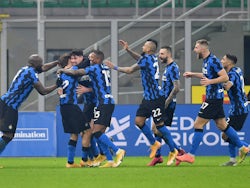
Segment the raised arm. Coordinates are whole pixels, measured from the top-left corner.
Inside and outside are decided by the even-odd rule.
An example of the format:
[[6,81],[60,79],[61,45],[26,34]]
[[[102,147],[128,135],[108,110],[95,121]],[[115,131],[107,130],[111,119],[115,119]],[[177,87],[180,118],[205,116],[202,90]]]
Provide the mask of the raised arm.
[[66,69],[58,69],[57,71],[57,75],[58,74],[64,73],[71,76],[82,76],[86,74],[86,73],[85,69],[72,70]]
[[140,69],[140,67],[137,63],[129,67],[120,67],[116,66],[110,61],[105,61],[105,64],[111,69],[118,70],[116,71],[122,72],[128,74],[130,74]]
[[141,55],[134,51],[130,49],[129,48],[128,43],[127,42],[123,40],[119,40],[120,45],[124,47],[122,48],[127,51],[135,60],[139,60],[141,56]]
[[42,72],[45,72],[51,69],[52,68],[56,67],[59,63],[58,61],[55,61],[47,63],[42,66]]
[[38,91],[39,94],[44,95],[51,93],[51,92],[57,88],[57,85],[56,84],[46,87],[44,87],[42,83],[39,81],[38,82],[34,84],[34,88]]
[[193,72],[184,72],[183,76],[186,78],[193,78],[191,77],[197,78],[201,78],[199,79],[203,78],[203,73]]

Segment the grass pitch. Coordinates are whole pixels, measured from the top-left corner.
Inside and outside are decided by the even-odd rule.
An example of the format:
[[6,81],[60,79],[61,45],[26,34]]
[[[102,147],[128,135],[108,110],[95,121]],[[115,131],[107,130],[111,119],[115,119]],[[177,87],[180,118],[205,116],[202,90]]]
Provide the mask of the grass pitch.
[[[248,157],[241,165],[233,167],[221,167],[220,164],[227,161],[229,157],[201,157],[197,156],[194,164],[183,163],[178,167],[173,166],[169,167],[166,166],[166,156],[164,163],[158,165],[154,167],[147,167],[146,164],[150,161],[148,157],[126,157],[120,167],[116,168],[81,168],[69,169],[65,168],[66,158],[0,158],[0,164],[4,167],[0,169],[0,178],[1,186],[5,188],[42,188],[46,187],[50,188],[77,188],[81,187],[92,188],[173,188],[227,188],[229,187],[246,188],[250,186],[250,162]],[[80,159],[76,157],[76,162],[80,161]]]

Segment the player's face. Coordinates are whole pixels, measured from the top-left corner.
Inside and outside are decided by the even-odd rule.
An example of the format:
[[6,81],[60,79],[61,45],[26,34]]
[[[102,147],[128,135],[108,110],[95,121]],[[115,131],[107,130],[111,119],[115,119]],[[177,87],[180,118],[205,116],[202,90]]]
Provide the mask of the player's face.
[[70,63],[74,66],[78,64],[77,61],[77,57],[79,56],[74,56],[72,55],[69,60]]
[[197,54],[197,58],[200,59],[202,59],[203,58],[202,53],[203,50],[202,45],[201,45],[198,43],[196,43],[194,48],[194,52]]
[[223,59],[222,57],[221,62],[224,68],[226,68],[228,65],[230,61],[229,60],[226,56],[227,55],[223,56]]
[[95,58],[95,54],[94,53],[90,53],[88,57],[90,61],[91,64],[94,64]]
[[83,56],[75,56],[75,61],[77,65],[81,63],[83,59]]
[[162,63],[166,63],[168,59],[168,55],[169,55],[167,50],[165,49],[160,49],[159,54],[160,55],[158,55],[160,60]]

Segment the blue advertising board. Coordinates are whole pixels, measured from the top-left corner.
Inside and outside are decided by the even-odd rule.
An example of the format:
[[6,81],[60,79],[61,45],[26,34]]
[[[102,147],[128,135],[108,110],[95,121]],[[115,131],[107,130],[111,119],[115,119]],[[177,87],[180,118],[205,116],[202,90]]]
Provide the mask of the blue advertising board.
[[[14,139],[7,145],[6,149],[2,152],[1,156],[22,157],[29,157],[42,156],[47,157],[52,156],[56,156],[56,132],[55,113],[51,112],[19,112],[18,124],[17,127]],[[1,137],[1,131],[0,134]]]
[[[126,150],[126,156],[145,156],[149,155],[149,149],[150,145],[147,139],[139,129],[135,126],[134,122],[136,111],[139,105],[116,105],[111,122],[111,126],[106,133],[108,136],[113,138],[115,144]],[[178,104],[176,108],[175,114],[173,120],[172,126],[170,129],[175,142],[187,151],[191,148],[192,139],[193,135],[193,124],[199,110],[200,105],[192,105]],[[211,121],[204,127],[204,134],[202,143],[197,152],[197,155],[209,156],[216,155],[228,155],[228,150],[227,144],[221,138],[221,133],[216,127],[215,123]],[[59,109],[57,106],[57,141],[58,145],[57,150],[57,156],[67,156],[67,144],[69,139],[69,135],[62,132],[63,131]],[[247,127],[250,123],[249,116],[245,123],[245,125],[241,132],[238,133],[241,139],[250,142],[250,133],[247,132]],[[169,150],[167,145],[163,143],[162,155],[168,155]],[[77,151],[76,155],[81,157],[81,142],[79,138],[77,147]],[[151,126],[152,119],[150,117],[147,121],[147,125]],[[229,107],[228,105],[225,105],[225,112],[227,112]]]

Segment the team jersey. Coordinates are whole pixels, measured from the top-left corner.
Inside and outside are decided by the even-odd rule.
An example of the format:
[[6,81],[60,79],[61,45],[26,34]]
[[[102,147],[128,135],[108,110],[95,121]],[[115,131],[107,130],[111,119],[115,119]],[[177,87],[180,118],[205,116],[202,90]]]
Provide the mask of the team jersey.
[[[213,79],[219,77],[218,74],[223,68],[221,63],[219,59],[214,55],[210,53],[210,55],[205,59],[203,61],[202,71],[203,75],[209,79]],[[224,99],[223,84],[221,83],[218,84],[211,84],[207,86],[206,87],[206,99]]]
[[176,81],[180,79],[180,73],[178,65],[177,66],[176,62],[171,62],[173,63],[168,64],[165,68],[162,78],[162,89],[166,98],[167,98],[173,89],[174,87],[174,81]]
[[[95,104],[97,100],[94,94],[94,92],[88,92],[86,93],[85,93],[81,95],[83,103],[86,104]],[[90,75],[85,75],[79,78],[79,84],[80,84],[86,87],[91,88],[92,88],[92,85],[91,80],[89,76]],[[88,58],[86,56],[83,61],[79,64],[77,65],[79,69],[81,68],[85,68],[89,66],[90,66],[90,62]]]
[[111,92],[110,70],[106,65],[103,64],[95,64],[90,66],[85,69],[86,74],[88,74],[92,82],[92,87],[97,100],[97,106],[100,104],[114,104],[114,100],[112,95]]
[[[60,105],[67,104],[77,104],[77,97],[76,90],[78,83],[78,78],[73,76],[65,75],[67,74],[62,73],[60,76],[61,81],[62,79],[62,83],[61,87],[63,88],[63,95],[60,96]],[[79,69],[75,66],[71,67],[72,70],[76,70]]]
[[160,78],[159,71],[158,59],[155,55],[151,55],[145,54],[139,59],[137,63],[140,67],[141,79],[144,92],[143,96],[145,100],[153,100],[157,99],[162,96],[164,96],[163,92],[159,84],[159,76]]
[[34,87],[33,85],[39,81],[38,76],[38,74],[33,67],[27,66],[25,66],[20,69],[15,76],[7,92],[2,96],[1,95],[1,100],[3,101],[9,106],[16,110],[17,110],[22,103],[29,95],[30,94]]
[[248,108],[248,104],[244,89],[244,80],[242,70],[238,67],[234,67],[228,72],[229,80],[229,81],[233,84],[231,88],[227,91],[230,101],[231,106],[229,112],[230,115],[240,115],[246,113],[248,113],[249,109]]

